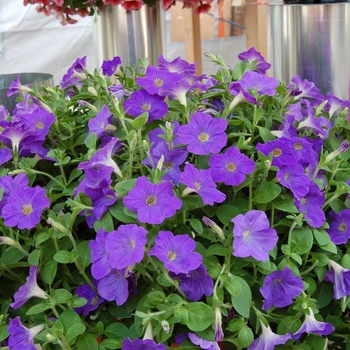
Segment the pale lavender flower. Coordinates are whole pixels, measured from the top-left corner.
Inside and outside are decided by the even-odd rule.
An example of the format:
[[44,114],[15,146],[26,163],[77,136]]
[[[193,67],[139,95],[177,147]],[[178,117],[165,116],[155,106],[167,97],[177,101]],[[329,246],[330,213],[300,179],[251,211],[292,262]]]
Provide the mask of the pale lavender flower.
[[327,103],[324,109],[329,113],[330,120],[333,116],[337,116],[341,110],[342,111],[345,107],[350,108],[350,101],[348,100],[344,101],[340,99],[333,95],[334,94],[330,92],[329,91],[325,97],[327,101]]
[[9,113],[7,109],[4,105],[0,105],[0,122],[1,120],[5,120],[9,117]]
[[224,201],[227,196],[216,188],[216,184],[213,180],[211,174],[211,169],[205,170],[199,170],[195,168],[193,164],[186,164],[183,173],[181,173],[179,182],[189,187],[184,190],[183,195],[185,196],[193,192],[198,193],[202,199],[204,204],[214,205],[214,202],[220,203]]
[[106,239],[105,243],[106,249],[109,254],[109,262],[112,267],[119,270],[134,265],[142,260],[144,255],[144,251],[147,241],[146,234],[147,236],[147,231],[144,227],[133,224],[127,225],[120,225],[116,231],[110,232]]
[[221,341],[224,339],[224,335],[222,327],[222,316],[221,311],[219,307],[215,307],[214,310],[215,315],[214,330],[214,338],[216,342]]
[[168,95],[169,90],[179,82],[182,78],[181,74],[176,73],[172,73],[165,70],[161,70],[156,68],[152,66],[148,66],[145,73],[145,77],[137,77],[136,82],[139,86],[144,87],[147,92],[152,95],[157,94],[160,96],[164,96]]
[[38,325],[28,329],[22,324],[19,316],[18,316],[10,320],[8,328],[9,335],[8,342],[9,349],[14,350],[35,350],[37,349],[34,343],[34,338],[45,328],[44,324]]
[[14,302],[9,305],[14,309],[17,309],[24,305],[29,299],[33,297],[37,297],[42,299],[46,299],[49,297],[45,291],[38,286],[37,281],[38,270],[37,266],[31,266],[29,270],[29,275],[26,280],[26,283],[22,285],[19,289],[14,295]]
[[84,74],[86,67],[86,56],[82,57],[84,58],[78,58],[68,70],[66,74],[63,77],[60,83],[61,88],[64,89],[74,85],[75,86],[79,89],[82,85],[82,79],[84,78]]
[[266,327],[263,323],[263,322],[260,321],[262,332],[260,336],[256,339],[253,342],[248,348],[248,350],[273,350],[277,344],[278,345],[285,344],[288,340],[292,339],[292,337],[291,333],[288,333],[284,335],[279,335],[273,332],[269,326]]
[[148,256],[155,256],[162,262],[163,262],[166,269],[177,274],[183,273],[186,274],[198,268],[202,262],[202,256],[198,253],[194,251],[196,244],[194,240],[190,238],[187,234],[174,236],[172,232],[168,231],[160,231],[155,239],[155,244],[149,252]]
[[128,209],[137,213],[138,220],[144,223],[155,224],[159,224],[163,223],[165,219],[173,216],[182,205],[182,201],[174,195],[171,183],[167,181],[162,183],[156,184],[149,182],[145,176],[141,176],[137,180],[134,188],[129,191],[128,195],[123,198],[123,203]]
[[91,255],[91,263],[92,261],[91,272],[93,277],[98,280],[106,276],[110,272],[111,268],[109,261],[109,254],[106,248],[105,242],[109,232],[104,231],[102,227],[97,232],[95,240],[91,240],[89,244]]
[[112,269],[109,273],[98,281],[97,287],[99,295],[108,301],[115,301],[118,306],[123,305],[127,301],[129,294],[129,288],[128,290],[129,283],[125,276],[127,270],[123,269],[123,270]]
[[30,229],[35,227],[40,222],[42,213],[46,209],[50,207],[50,201],[46,194],[46,189],[37,186],[33,188],[29,187],[17,188],[13,189],[8,198],[6,203],[1,212],[1,216],[4,220],[5,225],[9,227],[17,226],[20,229]]
[[269,257],[268,252],[273,249],[276,245],[278,238],[276,230],[270,227],[269,221],[266,215],[263,211],[255,210],[251,210],[244,215],[240,214],[235,217],[230,221],[234,223],[233,233],[234,237],[233,246],[234,250],[232,255],[244,258],[250,256],[259,261],[267,261]]
[[165,345],[160,343],[158,345],[154,340],[150,339],[138,339],[132,340],[129,338],[125,338],[122,344],[122,350],[166,350],[166,346]]
[[201,338],[194,333],[188,333],[188,336],[191,341],[194,345],[198,345],[201,349],[208,350],[220,350],[220,348],[217,342],[215,340],[214,342],[206,340],[202,338]]
[[333,270],[327,271],[325,280],[330,283],[334,284],[334,288],[333,297],[338,300],[342,298],[350,295],[350,270],[343,267],[334,261],[329,259],[329,263]]
[[308,193],[300,198],[299,199],[295,199],[294,203],[297,207],[300,213],[304,213],[304,216],[307,220],[309,225],[315,228],[318,228],[322,226],[326,220],[325,214],[322,208],[323,204],[324,206],[325,198],[324,193],[321,192],[318,186],[315,182],[311,181]]
[[168,105],[164,102],[164,98],[157,95],[153,95],[149,93],[145,90],[135,90],[130,96],[123,104],[124,109],[127,114],[136,118],[145,112],[148,112],[149,115],[148,120],[148,124],[154,120],[160,120],[165,116],[168,111]]
[[169,72],[181,74],[186,73],[193,75],[197,72],[196,66],[195,64],[191,64],[184,60],[180,57],[175,58],[172,62],[168,61],[161,55],[159,55],[158,62],[158,68],[160,69],[169,71]]
[[265,75],[267,70],[271,67],[271,66],[272,65],[265,61],[264,57],[253,47],[246,51],[245,51],[238,55],[239,60],[240,60],[249,64],[249,69],[255,71],[260,74]]
[[115,56],[112,60],[104,60],[101,67],[102,69],[102,73],[105,75],[112,76],[116,70],[119,64],[120,65],[122,63],[121,59],[119,56]]
[[330,211],[329,215],[334,219],[331,221],[330,226],[326,231],[328,232],[333,243],[338,245],[341,244],[346,244],[350,238],[350,209],[345,209],[337,213],[333,212],[335,211]]
[[112,120],[112,115],[107,105],[103,105],[101,109],[94,118],[91,118],[88,122],[88,130],[89,128],[88,135],[90,135],[93,131],[99,139],[102,133],[106,132],[107,128],[111,122]]
[[235,147],[231,146],[226,150],[224,154],[212,154],[209,160],[209,165],[211,169],[211,174],[215,182],[223,182],[227,185],[232,186],[237,186],[244,182],[246,178],[246,175],[251,174],[254,170],[255,166],[255,162],[243,154]]
[[291,269],[285,266],[283,270],[279,271],[275,271],[266,276],[264,281],[263,286],[260,290],[261,293],[265,299],[262,309],[267,310],[273,305],[278,308],[282,308],[291,304],[293,299],[301,294],[304,288],[303,282],[300,277],[295,275]]
[[207,155],[211,153],[219,153],[226,144],[227,138],[225,131],[228,125],[227,120],[212,117],[208,114],[200,112],[197,112],[192,116],[189,124],[180,126],[177,134],[180,142],[186,145],[189,152],[200,155]]
[[205,265],[201,264],[197,269],[190,271],[186,274],[182,273],[178,274],[170,273],[170,276],[174,279],[179,279],[180,283],[180,287],[182,291],[186,294],[187,298],[192,301],[198,301],[202,298],[203,294],[207,296],[211,296],[213,292],[214,284],[213,280],[208,274]]
[[293,339],[299,339],[303,333],[308,333],[306,334],[315,333],[320,336],[324,335],[328,335],[332,333],[334,331],[334,327],[331,323],[325,322],[321,322],[317,320],[315,318],[313,310],[309,307],[308,306],[308,310],[309,314],[305,313],[305,319],[301,326],[297,332],[293,334]]
[[291,79],[291,83],[287,85],[290,95],[292,95],[297,101],[297,99],[306,98],[310,98],[314,99],[318,101],[322,101],[324,100],[324,96],[320,93],[320,90],[316,87],[314,83],[309,81],[306,79],[301,79],[298,74],[296,76]]
[[78,286],[75,291],[75,294],[82,298],[86,299],[87,303],[83,306],[74,309],[74,311],[85,316],[86,316],[91,312],[97,309],[99,306],[104,300],[104,299],[99,297],[99,296],[92,288],[89,284],[85,284]]
[[20,79],[20,74],[18,74],[14,81],[11,83],[7,91],[7,95],[8,97],[22,92],[25,93],[32,91],[32,89],[27,86],[21,84]]

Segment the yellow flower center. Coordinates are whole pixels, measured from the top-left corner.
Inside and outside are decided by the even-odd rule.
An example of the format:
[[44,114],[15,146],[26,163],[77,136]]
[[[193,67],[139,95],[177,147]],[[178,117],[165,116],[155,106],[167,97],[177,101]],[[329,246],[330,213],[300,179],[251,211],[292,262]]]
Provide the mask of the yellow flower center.
[[149,111],[151,107],[152,106],[148,103],[144,103],[141,108],[145,111]]
[[176,253],[172,251],[169,251],[167,256],[169,260],[173,261],[176,257]]
[[346,224],[344,223],[343,223],[339,225],[339,230],[345,232],[347,228]]
[[294,145],[294,148],[297,150],[301,150],[303,148],[301,143],[300,142],[296,142]]
[[151,206],[155,204],[156,204],[157,200],[157,198],[155,196],[151,195],[147,197],[146,202],[149,206]]
[[130,242],[131,245],[134,249],[136,244],[135,240],[131,239]]
[[303,205],[308,201],[304,198],[301,198],[300,200],[300,204]]
[[282,150],[278,148],[275,148],[272,152],[274,157],[278,157],[282,154]]
[[154,81],[154,82],[157,87],[159,87],[163,86],[164,82],[164,81],[158,78]]
[[200,190],[201,188],[201,184],[199,182],[195,182],[194,185],[196,189],[196,190]]
[[198,140],[201,142],[205,142],[209,140],[209,134],[208,134],[204,132],[203,132],[198,136]]
[[164,164],[164,168],[167,169],[171,169],[173,165],[171,162],[165,162]]
[[44,128],[44,124],[40,121],[41,122],[36,123],[36,127],[39,129],[43,129]]
[[245,230],[243,233],[244,240],[249,234],[251,232],[249,230]]
[[231,162],[226,165],[226,169],[230,172],[233,172],[236,168],[235,164]]
[[26,215],[28,215],[32,213],[33,209],[31,205],[29,204],[25,204],[27,205],[23,205],[22,210],[22,212]]

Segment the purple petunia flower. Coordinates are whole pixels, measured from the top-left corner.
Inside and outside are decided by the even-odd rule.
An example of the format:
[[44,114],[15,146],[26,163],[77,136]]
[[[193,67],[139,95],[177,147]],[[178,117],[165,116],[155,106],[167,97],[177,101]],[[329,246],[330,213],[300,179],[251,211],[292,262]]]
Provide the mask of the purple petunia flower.
[[136,339],[132,341],[130,338],[125,338],[122,344],[122,350],[166,350],[166,346],[165,345],[160,343],[158,345],[154,340],[150,339]]
[[187,145],[187,150],[195,154],[202,155],[207,155],[211,153],[219,153],[226,144],[227,140],[227,136],[225,132],[228,124],[227,120],[212,117],[208,114],[200,112],[197,112],[192,116],[189,124],[180,126],[177,133],[180,142]]
[[31,266],[29,270],[29,275],[26,280],[26,283],[22,285],[19,289],[14,295],[14,302],[9,305],[14,309],[17,309],[24,305],[29,299],[33,297],[37,297],[42,299],[46,299],[49,297],[46,292],[39,287],[37,283],[37,278],[38,270],[37,266]]
[[109,254],[106,248],[105,242],[109,232],[104,231],[102,227],[97,232],[95,240],[91,240],[89,244],[91,255],[91,260],[92,264],[91,271],[93,277],[98,280],[106,276],[110,272],[111,268],[109,261]]
[[190,193],[195,192],[199,194],[202,199],[204,204],[214,205],[214,202],[220,203],[224,201],[227,195],[216,189],[216,185],[212,178],[211,173],[211,169],[205,170],[199,170],[195,168],[193,164],[186,164],[183,173],[181,173],[179,182],[189,187],[184,190],[183,195],[185,196]]
[[305,319],[301,326],[297,332],[293,334],[293,339],[299,339],[303,333],[308,333],[306,334],[315,333],[320,336],[324,335],[328,335],[332,333],[334,331],[334,327],[331,323],[325,322],[321,322],[316,320],[313,310],[309,307],[308,308],[309,314],[305,313]]
[[325,279],[328,282],[334,284],[334,290],[333,297],[338,300],[342,298],[350,295],[350,270],[343,267],[334,261],[329,259],[329,263],[333,270],[327,271]]
[[37,349],[34,343],[34,338],[45,328],[44,324],[35,326],[29,329],[22,325],[19,315],[13,319],[10,319],[8,330],[9,334],[8,343],[9,349],[14,350],[35,350]]
[[202,262],[202,256],[198,253],[194,251],[196,244],[194,240],[190,238],[187,234],[174,236],[172,232],[168,231],[160,231],[155,239],[155,246],[153,246],[149,252],[148,256],[155,256],[162,262],[163,262],[166,269],[177,274],[183,273],[186,274],[198,268]]
[[292,339],[292,337],[291,333],[288,333],[284,335],[279,335],[273,332],[269,326],[266,327],[263,323],[263,322],[260,321],[262,332],[260,336],[256,339],[253,342],[248,348],[248,350],[273,350],[277,344],[278,345],[285,344],[288,340]]
[[191,64],[184,60],[180,57],[175,58],[172,62],[168,61],[161,55],[159,55],[158,62],[158,68],[160,69],[169,71],[169,72],[181,74],[186,73],[193,75],[197,72],[196,65],[197,64]]
[[300,213],[304,213],[304,217],[308,220],[308,224],[314,228],[318,228],[322,226],[326,220],[324,211],[321,209],[324,204],[325,200],[324,194],[320,190],[318,186],[315,182],[311,181],[308,193],[304,196],[300,198],[295,200],[294,203],[297,207]]
[[317,155],[313,148],[312,144],[310,143],[306,137],[301,138],[299,137],[292,137],[291,141],[292,141],[294,148],[294,153],[296,157],[303,166],[307,166],[313,162],[317,157]]
[[147,242],[147,230],[141,226],[134,224],[130,224],[128,225],[120,225],[116,231],[110,232],[106,239],[105,245],[106,249],[109,254],[109,262],[112,267],[119,270],[134,265],[142,260],[144,255],[144,249]]
[[165,219],[173,216],[182,205],[182,201],[178,198],[174,196],[171,183],[169,181],[157,184],[150,183],[145,176],[141,176],[137,180],[134,188],[123,198],[123,202],[126,207],[127,208],[132,211],[137,212],[137,217],[140,222],[152,224],[159,224],[163,223]]
[[145,77],[137,77],[136,82],[139,86],[144,87],[147,92],[152,95],[157,94],[160,96],[167,96],[170,89],[178,83],[182,78],[181,74],[176,73],[172,73],[165,70],[161,70],[156,68],[152,66],[148,66],[145,73]]
[[279,168],[285,165],[294,165],[297,161],[294,152],[293,143],[287,138],[282,137],[275,140],[269,141],[264,144],[258,143],[256,147],[256,150],[262,153],[267,157],[272,153],[272,166],[276,166]]
[[239,60],[245,62],[249,63],[249,69],[255,71],[260,74],[265,75],[267,70],[271,67],[271,66],[272,65],[265,61],[264,57],[253,47],[248,50],[249,51],[242,52],[242,53],[238,55]]
[[350,238],[350,209],[345,209],[336,214],[333,210],[329,213],[333,220],[330,224],[330,228],[326,229],[333,243],[338,245],[341,244],[346,244]]
[[323,95],[321,94],[319,89],[317,88],[313,82],[309,82],[307,79],[303,80],[299,77],[298,73],[296,76],[291,79],[291,83],[287,86],[288,89],[290,94],[296,99],[307,98],[311,98],[318,101],[323,101],[324,99]]
[[305,195],[309,192],[309,187],[311,180],[306,176],[304,172],[304,168],[299,164],[295,164],[291,166],[282,166],[277,172],[276,176],[279,180],[279,183],[285,187],[291,190],[295,198],[300,198]]
[[215,182],[223,182],[227,185],[232,186],[237,186],[244,182],[247,174],[251,174],[254,170],[255,166],[255,162],[240,152],[236,147],[232,146],[227,149],[224,154],[215,154],[211,156],[209,161],[209,165],[211,169],[211,174]]
[[276,230],[270,227],[269,221],[266,215],[263,211],[255,210],[251,210],[244,215],[240,214],[235,217],[230,221],[234,223],[233,233],[234,237],[233,246],[234,250],[233,255],[237,257],[246,257],[250,256],[259,261],[264,261],[268,260],[269,256],[268,252],[274,248],[278,240]]
[[197,269],[190,271],[186,274],[182,273],[178,274],[170,273],[170,276],[174,279],[180,279],[180,285],[181,290],[185,293],[188,299],[192,301],[199,301],[203,295],[209,296],[213,293],[214,283],[212,278],[208,275],[206,267],[202,263]]
[[50,200],[46,196],[46,190],[39,186],[33,188],[29,187],[17,188],[13,189],[8,198],[6,203],[1,212],[1,217],[3,217],[5,225],[11,227],[17,226],[20,229],[30,229],[35,227],[40,221],[43,210],[50,206]]
[[0,211],[1,211],[3,207],[7,202],[7,200],[11,192],[16,188],[22,188],[27,186],[29,181],[25,173],[21,173],[14,177],[13,177],[9,175],[0,177],[0,187],[3,191],[2,200],[1,198],[0,205]]
[[0,149],[0,166],[1,166],[7,162],[12,159],[12,154],[10,150],[6,148],[2,148],[4,149]]
[[292,270],[286,266],[282,271],[275,271],[270,274],[264,279],[263,287],[259,289],[261,293],[265,299],[262,309],[267,310],[273,305],[279,308],[282,308],[291,304],[293,299],[302,293],[304,287],[302,279],[294,274]]
[[127,114],[132,116],[136,118],[146,111],[149,115],[148,120],[148,124],[154,120],[159,120],[165,116],[168,111],[168,105],[164,102],[164,98],[157,95],[153,95],[144,90],[137,90],[132,93],[128,99],[124,102],[123,107]]
[[111,122],[112,118],[112,115],[107,105],[103,105],[101,109],[94,118],[91,118],[88,122],[88,130],[89,128],[88,135],[89,135],[93,132],[95,133],[97,137],[98,137],[107,130],[107,128]]
[[115,56],[112,60],[104,60],[101,67],[102,69],[102,73],[105,75],[112,76],[116,70],[119,64],[120,65],[122,63],[121,59],[119,56]]
[[84,58],[78,58],[68,70],[67,72],[63,77],[60,83],[61,88],[64,89],[68,88],[70,86],[74,85],[79,89],[82,85],[82,79],[84,78],[84,74],[83,74],[86,68],[86,56],[82,57]]
[[75,291],[76,294],[81,298],[85,298],[88,302],[83,306],[74,309],[74,311],[85,316],[86,316],[91,312],[97,309],[100,304],[104,301],[104,299],[99,297],[99,295],[93,290],[89,284],[85,284],[78,286]]
[[129,288],[128,290],[129,283],[125,276],[127,270],[123,269],[123,270],[112,269],[108,274],[98,281],[97,288],[98,292],[102,297],[108,301],[115,301],[118,306],[123,305],[127,301],[129,294]]
[[194,333],[190,333],[186,334],[183,334],[177,335],[175,339],[177,344],[181,344],[187,336],[194,345],[198,345],[201,349],[208,350],[220,350],[220,348],[217,342],[214,342],[206,340],[202,338],[201,338]]
[[7,91],[7,96],[9,97],[18,93],[22,93],[20,92],[26,93],[31,91],[33,90],[29,87],[21,84],[20,79],[20,74],[18,74],[14,81],[11,83]]

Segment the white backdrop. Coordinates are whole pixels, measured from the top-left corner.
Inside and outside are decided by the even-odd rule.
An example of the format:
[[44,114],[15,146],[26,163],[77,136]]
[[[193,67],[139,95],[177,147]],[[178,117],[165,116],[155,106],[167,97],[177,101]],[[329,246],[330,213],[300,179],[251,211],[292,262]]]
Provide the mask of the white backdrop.
[[1,41],[0,74],[32,72],[51,73],[54,77],[54,84],[57,85],[74,61],[79,57],[87,56],[87,67],[91,70],[100,66],[100,62],[96,62],[93,29],[93,19],[90,17],[83,18],[75,17],[79,22],[74,25],[70,25],[62,26],[54,16],[46,16],[42,13],[37,13],[36,9],[36,5],[23,6],[23,0],[0,0],[0,23]]

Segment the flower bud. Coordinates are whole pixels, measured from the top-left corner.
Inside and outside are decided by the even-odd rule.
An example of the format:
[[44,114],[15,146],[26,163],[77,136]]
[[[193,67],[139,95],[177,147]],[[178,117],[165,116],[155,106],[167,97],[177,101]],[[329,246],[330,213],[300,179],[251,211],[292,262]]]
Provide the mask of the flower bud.
[[16,243],[12,238],[3,236],[0,236],[0,245],[3,244],[11,246],[15,246],[16,244]]
[[163,320],[161,322],[162,329],[163,327],[164,332],[168,334],[170,330],[170,326],[168,322],[169,321]]
[[212,220],[207,217],[203,216],[202,219],[203,223],[207,226],[210,227],[213,232],[217,234],[220,240],[225,240],[226,238],[221,228]]

